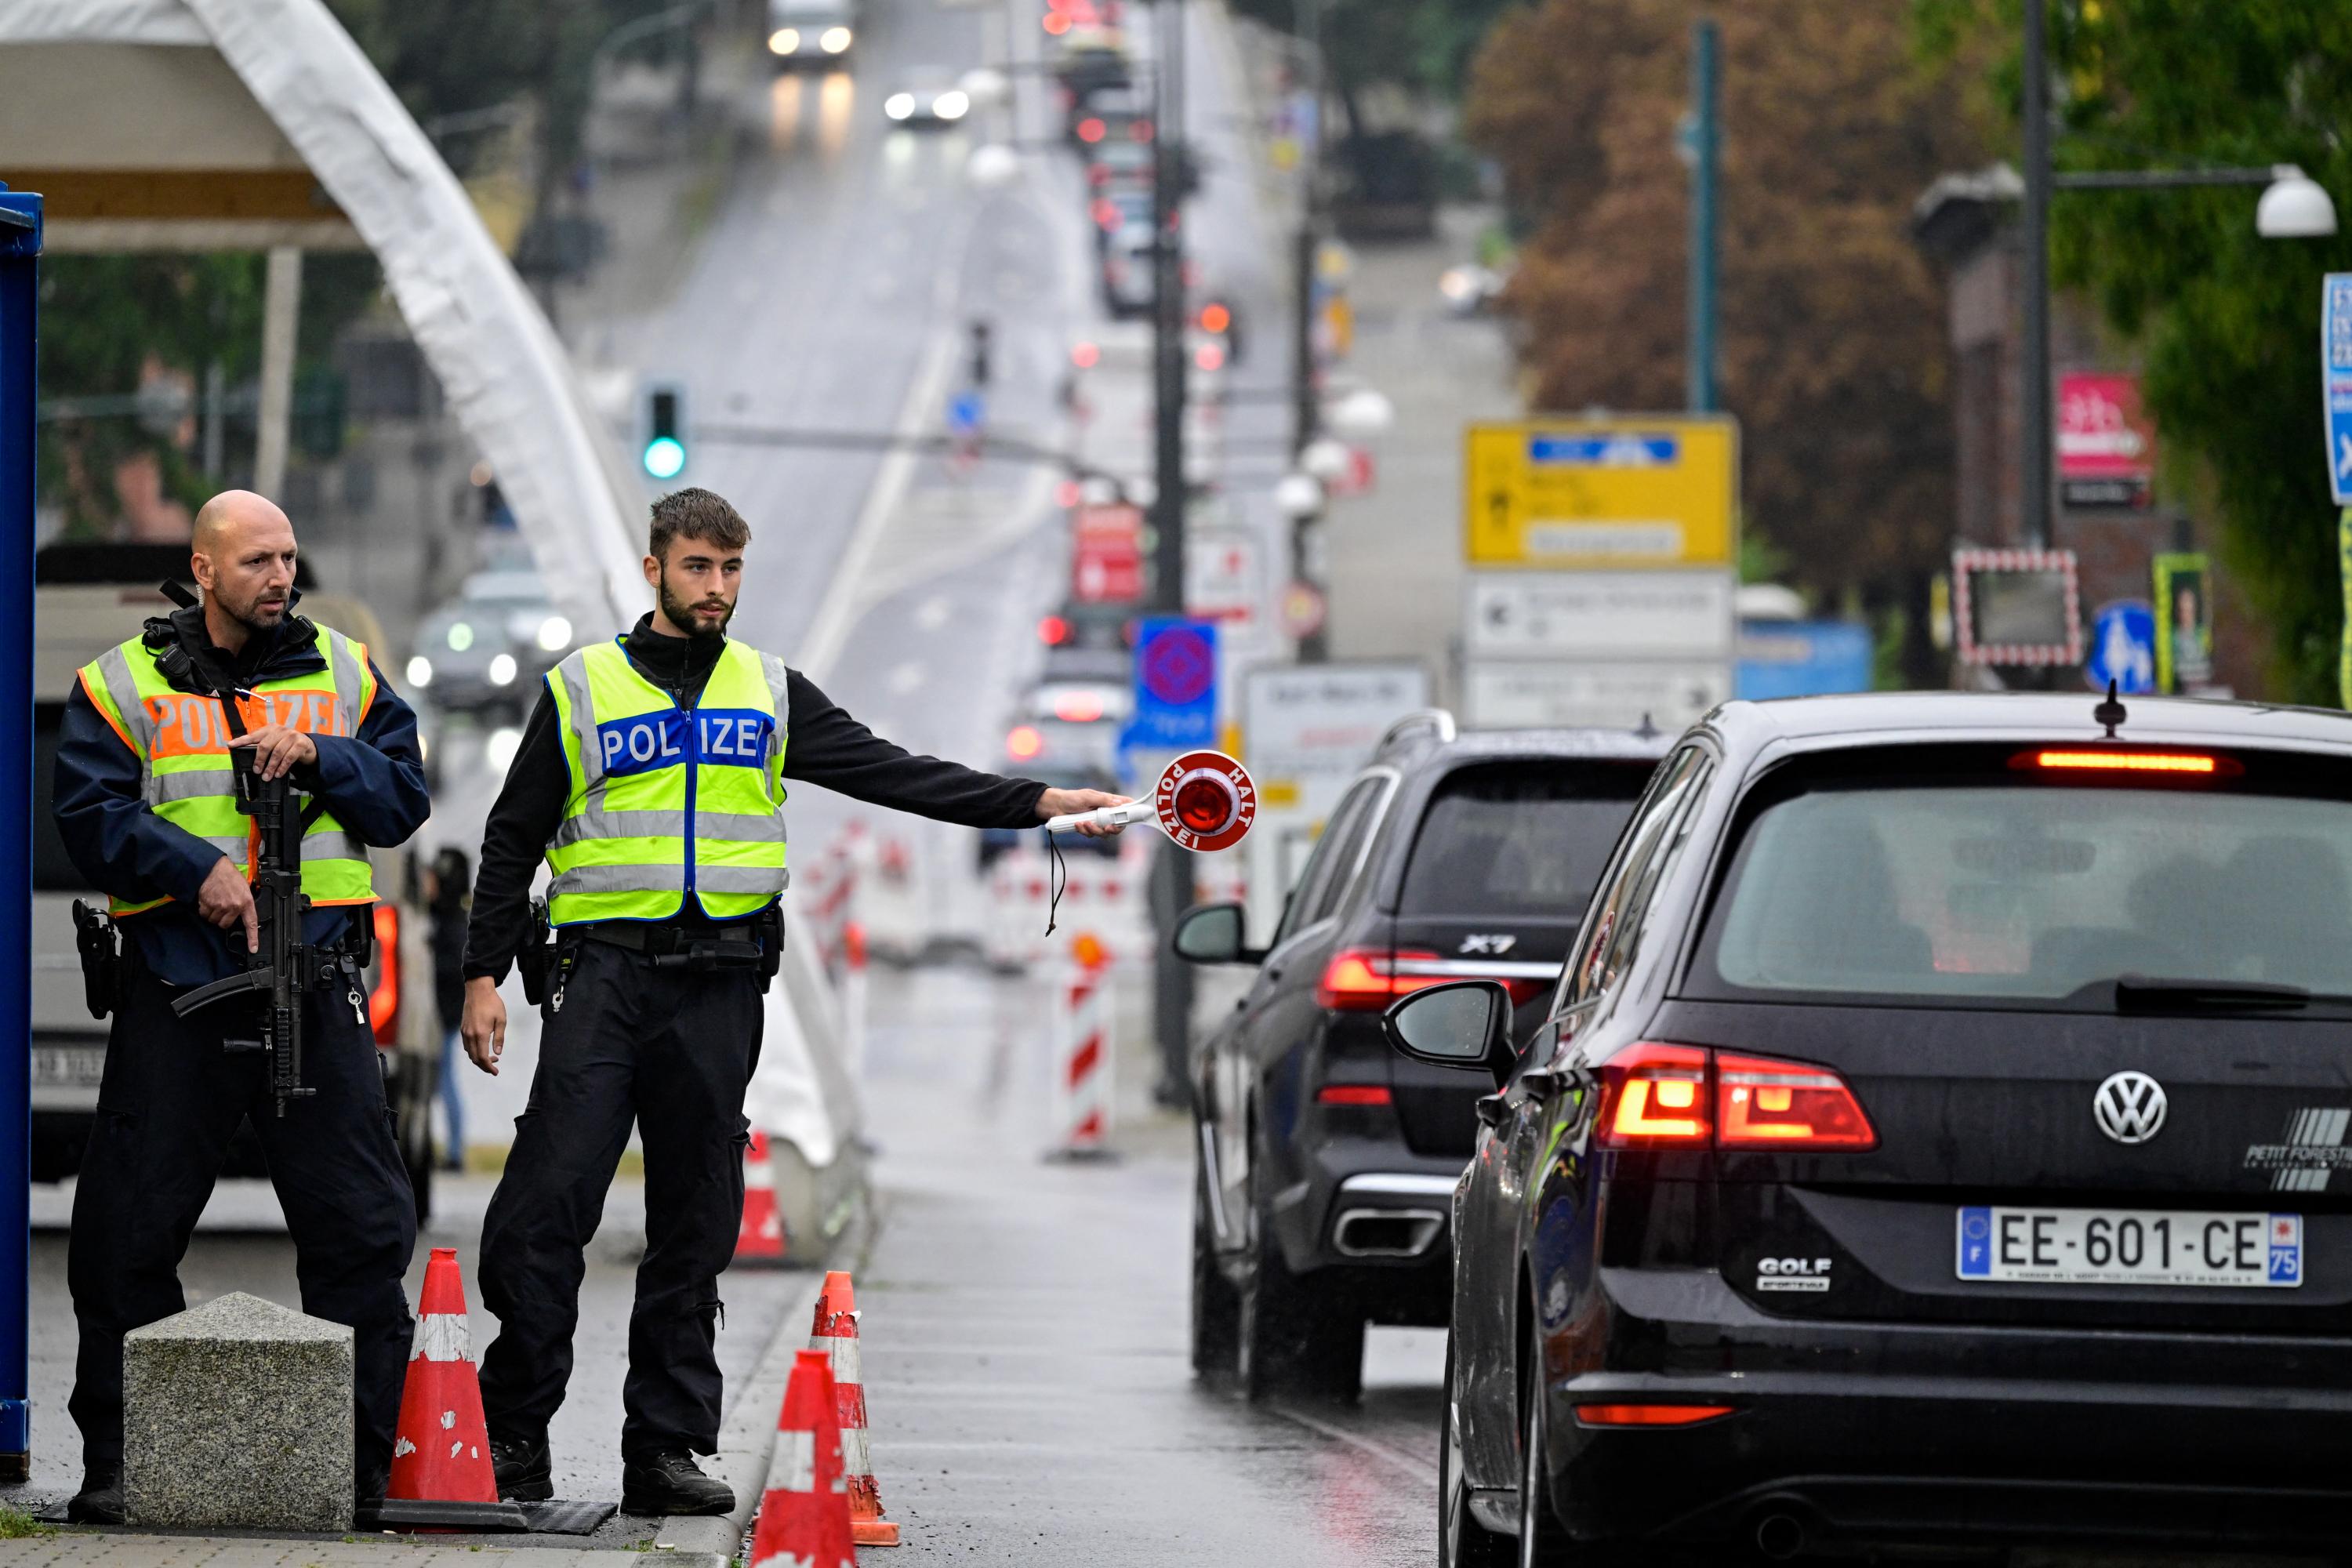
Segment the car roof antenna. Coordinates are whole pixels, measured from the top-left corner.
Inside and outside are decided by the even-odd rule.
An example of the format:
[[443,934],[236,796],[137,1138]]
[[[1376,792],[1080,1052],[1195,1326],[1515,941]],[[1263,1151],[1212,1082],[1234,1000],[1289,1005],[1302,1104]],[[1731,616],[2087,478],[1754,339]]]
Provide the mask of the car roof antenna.
[[1645,740],[1657,738],[1660,733],[1654,725],[1651,712],[1645,710],[1639,723],[1633,732],[1636,738]]
[[2116,739],[2116,730],[2128,718],[2128,710],[2119,700],[2117,681],[2111,678],[2105,700],[2095,708],[2093,717],[2095,721],[2105,727],[2105,739]]

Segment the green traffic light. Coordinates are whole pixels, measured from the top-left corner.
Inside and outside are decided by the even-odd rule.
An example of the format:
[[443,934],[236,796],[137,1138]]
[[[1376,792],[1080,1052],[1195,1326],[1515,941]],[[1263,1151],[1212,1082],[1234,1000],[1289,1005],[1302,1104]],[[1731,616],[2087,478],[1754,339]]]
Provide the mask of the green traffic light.
[[650,440],[645,447],[642,458],[643,467],[650,477],[665,480],[675,478],[681,472],[686,463],[686,449],[681,442],[673,437],[662,436]]

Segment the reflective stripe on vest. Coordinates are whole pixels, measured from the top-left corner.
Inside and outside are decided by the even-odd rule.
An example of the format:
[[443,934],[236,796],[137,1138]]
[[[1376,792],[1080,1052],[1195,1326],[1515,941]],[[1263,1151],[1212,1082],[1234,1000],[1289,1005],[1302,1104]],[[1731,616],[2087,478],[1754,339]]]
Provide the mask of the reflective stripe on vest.
[[741,918],[772,903],[786,885],[782,773],[790,711],[783,661],[730,640],[690,711],[637,672],[617,639],[575,650],[547,676],[572,785],[564,816],[548,845],[551,921],[560,926],[603,920],[662,920],[678,916],[691,899],[701,912],[715,919]]
[[[173,689],[143,639],[131,639],[110,649],[79,671],[79,682],[100,713],[141,762],[141,796],[152,811],[226,856],[250,880],[253,821],[236,810],[226,716],[218,698]],[[376,692],[364,646],[322,626],[317,629],[326,667],[314,672],[260,682],[239,700],[240,715],[248,730],[272,721],[312,734],[354,735]],[[367,847],[350,835],[330,812],[320,812],[304,832],[301,889],[315,905],[362,904],[374,900]],[[173,901],[167,898],[138,901],[110,896],[110,909],[118,915],[139,913]]]

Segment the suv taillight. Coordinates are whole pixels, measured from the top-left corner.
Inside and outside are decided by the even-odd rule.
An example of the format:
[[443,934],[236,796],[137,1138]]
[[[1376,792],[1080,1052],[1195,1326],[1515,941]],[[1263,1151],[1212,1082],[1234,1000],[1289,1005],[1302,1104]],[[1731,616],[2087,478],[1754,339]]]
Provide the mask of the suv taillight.
[[1349,1011],[1380,1011],[1402,995],[1443,983],[1451,975],[1399,973],[1406,964],[1438,963],[1437,953],[1413,950],[1386,951],[1343,948],[1328,961],[1315,991],[1318,1005],[1328,1009]]
[[399,1023],[400,973],[400,917],[397,908],[388,903],[377,903],[373,913],[377,961],[377,977],[370,994],[370,1011],[373,1037],[378,1046],[396,1046]]
[[1627,1047],[1600,1068],[1602,1087],[1598,1141],[1605,1148],[1675,1148],[1866,1150],[1876,1146],[1875,1131],[1858,1100],[1839,1074],[1824,1067],[1677,1045],[1642,1042]]

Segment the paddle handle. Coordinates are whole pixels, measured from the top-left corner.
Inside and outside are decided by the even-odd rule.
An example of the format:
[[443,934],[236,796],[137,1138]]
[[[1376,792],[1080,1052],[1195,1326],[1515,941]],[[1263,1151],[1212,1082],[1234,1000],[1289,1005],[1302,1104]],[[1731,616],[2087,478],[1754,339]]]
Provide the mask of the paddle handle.
[[1099,808],[1090,812],[1063,815],[1048,818],[1044,825],[1046,831],[1055,833],[1075,831],[1086,824],[1102,826],[1120,826],[1152,821],[1156,816],[1156,807],[1150,800],[1135,800],[1120,805]]

